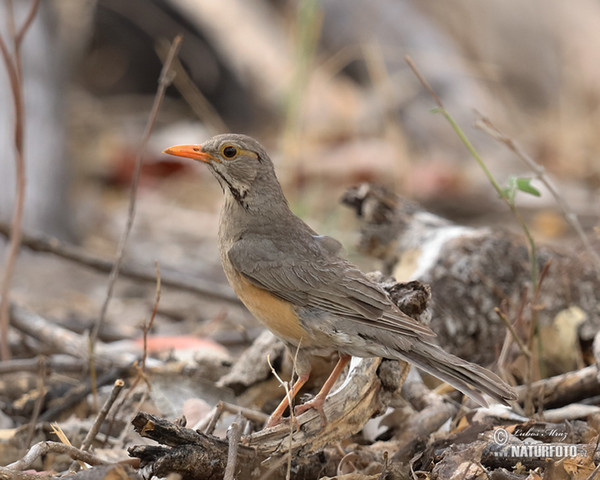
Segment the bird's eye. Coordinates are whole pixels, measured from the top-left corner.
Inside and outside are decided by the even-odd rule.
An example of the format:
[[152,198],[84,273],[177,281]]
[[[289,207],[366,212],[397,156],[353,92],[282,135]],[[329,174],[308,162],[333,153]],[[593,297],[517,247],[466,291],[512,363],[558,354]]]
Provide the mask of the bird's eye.
[[222,152],[225,157],[230,159],[236,156],[238,152],[237,148],[233,146],[230,145],[223,148]]

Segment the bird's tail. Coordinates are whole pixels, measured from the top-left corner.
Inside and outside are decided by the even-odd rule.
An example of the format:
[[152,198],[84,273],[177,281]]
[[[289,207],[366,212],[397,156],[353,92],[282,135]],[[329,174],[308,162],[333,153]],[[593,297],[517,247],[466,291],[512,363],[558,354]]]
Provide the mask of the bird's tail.
[[466,361],[443,350],[437,345],[426,342],[421,342],[409,351],[398,352],[402,358],[422,370],[444,381],[471,398],[481,405],[487,407],[488,403],[482,393],[487,394],[495,400],[506,405],[509,400],[515,400],[517,396],[513,389],[496,374],[478,365]]

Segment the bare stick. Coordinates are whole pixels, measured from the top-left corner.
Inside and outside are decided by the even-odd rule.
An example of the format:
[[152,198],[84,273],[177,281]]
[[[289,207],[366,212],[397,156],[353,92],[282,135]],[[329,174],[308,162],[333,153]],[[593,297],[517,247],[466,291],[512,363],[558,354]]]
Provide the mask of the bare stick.
[[[79,247],[67,244],[54,237],[47,235],[22,233],[22,245],[35,252],[50,253],[57,256],[101,272],[110,272],[114,267],[114,262],[91,253]],[[203,296],[238,305],[242,304],[228,286],[200,279],[190,278],[175,272],[161,272],[161,283],[166,286],[195,293]],[[139,265],[121,265],[119,274],[130,279],[150,283],[156,283],[156,278],[155,270]],[[9,225],[0,222],[0,234],[6,237],[10,236],[11,229]]]
[[[123,379],[117,379],[115,382],[109,398],[105,402],[95,419],[94,423],[84,439],[80,448],[83,451],[88,451],[93,441],[96,437],[109,411],[116,400],[119,394],[125,385]],[[75,462],[70,466],[70,471],[73,472],[78,471],[80,463]]]
[[480,118],[475,122],[475,127],[481,130],[499,142],[502,143],[533,171],[537,179],[543,183],[553,197],[564,217],[579,237],[587,251],[593,260],[596,269],[600,274],[600,256],[597,251],[593,248],[577,216],[569,206],[565,199],[561,197],[553,183],[547,174],[543,166],[540,165],[528,154],[512,139],[493,124],[491,120],[480,113],[476,112]]
[[150,115],[137,153],[135,169],[132,180],[130,198],[126,226],[120,239],[115,263],[110,275],[106,296],[101,309],[100,315],[92,330],[91,335],[92,344],[95,343],[98,333],[105,319],[107,310],[110,302],[119,272],[126,246],[132,227],[135,216],[136,206],[137,192],[141,168],[146,147],[150,137],[152,129],[156,120],[160,106],[164,97],[166,89],[172,80],[171,71],[171,64],[177,53],[181,44],[182,36],[181,34],[175,37],[159,78],[159,83]]
[[16,33],[14,43],[15,41],[15,46],[17,53],[21,53],[19,51],[23,40],[26,33],[34,19],[38,9],[41,0],[34,0],[27,17],[20,30]]
[[158,261],[155,262],[156,274],[156,289],[155,300],[152,311],[151,316],[148,322],[144,324],[143,329],[143,354],[141,362],[141,368],[144,372],[146,367],[147,351],[147,338],[148,334],[152,327],[154,322],[160,300],[161,294],[161,279],[159,266]]
[[91,453],[82,451],[75,447],[58,442],[48,441],[44,441],[36,444],[29,450],[23,458],[7,466],[11,470],[23,470],[31,468],[35,461],[41,457],[49,453],[68,454],[72,459],[82,461],[91,465],[101,465],[106,463]]
[[[172,64],[172,68],[175,74],[173,84],[200,120],[207,124],[214,133],[220,133],[229,132],[228,128],[216,109],[211,104],[194,83],[181,63],[176,57]],[[162,61],[165,61],[168,50],[168,45],[164,45],[159,41],[157,52]]]
[[239,415],[229,428],[226,435],[229,443],[226,468],[224,473],[223,480],[234,480],[238,454],[242,431],[242,426],[243,418]]
[[38,397],[36,400],[29,424],[26,446],[29,447],[33,439],[35,432],[35,428],[41,412],[47,392],[46,383],[46,371],[47,369],[45,357],[42,356],[38,358],[38,372],[37,383]]
[[497,307],[495,307],[494,311],[505,325],[509,331],[512,336],[513,340],[516,341],[521,352],[528,358],[532,355],[531,354],[527,347],[514,328],[504,313]]
[[97,416],[92,427],[81,444],[81,450],[88,451],[110,409],[116,400],[119,394],[124,387],[124,381],[121,379],[117,379],[114,384],[110,397],[106,401]]
[[220,400],[210,413],[193,428],[196,430],[208,434],[212,434],[218,421],[224,412],[234,413],[238,413],[242,415],[247,419],[256,423],[262,425],[269,419],[268,415],[258,411],[221,401]]
[[13,38],[15,52],[12,59],[3,40],[0,35],[0,50],[8,75],[13,98],[15,119],[14,124],[14,142],[16,155],[15,159],[16,175],[16,196],[13,210],[12,223],[12,233],[4,264],[4,269],[0,291],[0,358],[7,361],[10,357],[10,349],[8,343],[9,305],[9,298],[10,286],[19,249],[22,232],[22,221],[25,198],[26,177],[25,168],[24,141],[25,115],[23,84],[20,50],[21,41],[31,23],[39,5],[39,0],[35,0],[32,4],[27,20],[17,33],[14,29],[14,12],[10,9],[8,21]]

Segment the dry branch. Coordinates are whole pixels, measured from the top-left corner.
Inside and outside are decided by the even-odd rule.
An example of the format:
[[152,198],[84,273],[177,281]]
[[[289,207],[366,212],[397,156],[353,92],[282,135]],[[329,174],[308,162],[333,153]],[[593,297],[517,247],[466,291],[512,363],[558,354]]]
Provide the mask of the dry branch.
[[[238,453],[238,464],[247,472],[260,467],[263,472],[276,465],[291,452],[295,459],[303,459],[334,442],[348,437],[361,430],[368,419],[382,412],[391,397],[389,393],[397,390],[400,385],[396,383],[390,384],[381,380],[377,373],[382,361],[378,359],[353,359],[348,376],[338,390],[329,396],[324,406],[328,423],[323,429],[319,414],[311,410],[296,417],[298,427],[293,429],[290,443],[290,425],[285,422],[272,428],[266,429],[242,438]],[[174,471],[186,478],[213,478],[205,472],[222,477],[226,467],[229,448],[228,442],[206,434],[180,427],[142,412],[133,420],[134,428],[142,435],[174,448],[158,447],[134,447],[129,450],[130,454],[141,459],[143,464],[152,464],[152,473],[159,476],[168,471]],[[403,369],[401,362],[383,360],[398,369]]]
[[171,64],[177,53],[180,47],[182,39],[181,33],[174,39],[160,74],[158,88],[154,100],[151,112],[142,137],[141,143],[137,151],[134,174],[133,172],[127,219],[125,228],[120,239],[117,251],[116,260],[110,274],[106,297],[102,305],[100,315],[91,332],[90,337],[92,346],[94,345],[101,327],[104,321],[117,279],[127,243],[134,221],[136,209],[137,192],[143,159],[144,154],[165,93],[172,80],[171,68]]
[[45,441],[37,444],[30,448],[26,455],[21,459],[7,466],[9,469],[18,470],[23,470],[31,468],[35,461],[41,457],[50,453],[57,453],[69,455],[72,459],[82,461],[91,465],[96,465],[107,464],[96,456],[88,452],[84,452],[77,448],[72,446],[57,442]]
[[[533,382],[531,385],[532,394],[535,404],[547,407],[563,406],[584,399],[598,395],[600,395],[600,384],[598,380],[598,368],[595,364],[578,370]],[[520,386],[516,388],[519,403],[524,401],[526,393],[526,386]]]
[[24,137],[25,121],[25,112],[21,55],[21,47],[22,41],[37,11],[40,1],[34,0],[27,17],[20,29],[15,30],[14,17],[10,2],[6,3],[10,9],[8,13],[9,30],[13,37],[14,49],[14,55],[10,55],[5,42],[0,35],[0,50],[8,75],[13,98],[15,119],[14,126],[14,137],[16,173],[16,194],[9,246],[5,259],[0,290],[0,356],[2,360],[7,360],[11,357],[8,342],[9,308],[9,299],[10,285],[21,241],[23,213],[25,198],[26,179],[25,174]]
[[[22,245],[33,251],[43,253],[49,253],[103,273],[109,273],[114,267],[114,262],[91,253],[79,247],[66,244],[51,236],[38,234],[22,234]],[[201,295],[207,298],[226,302],[232,304],[241,305],[239,300],[228,286],[196,278],[191,278],[176,272],[161,271],[161,283],[165,286]],[[156,284],[155,268],[139,265],[121,265],[120,270],[120,275],[135,281]],[[0,235],[9,238],[11,230],[10,226],[0,221]]]

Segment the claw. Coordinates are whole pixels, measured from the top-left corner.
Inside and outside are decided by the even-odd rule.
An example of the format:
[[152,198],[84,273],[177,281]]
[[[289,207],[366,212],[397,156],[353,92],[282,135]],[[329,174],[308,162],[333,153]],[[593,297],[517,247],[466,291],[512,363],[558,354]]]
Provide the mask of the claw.
[[296,406],[294,410],[295,415],[299,415],[311,409],[316,410],[319,414],[321,421],[321,425],[323,429],[328,423],[324,410],[325,396],[317,395],[314,399],[308,401],[301,405]]

